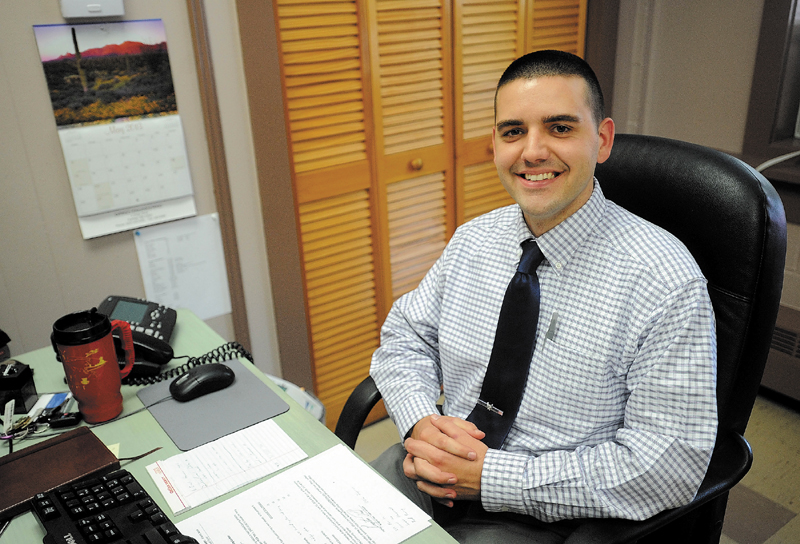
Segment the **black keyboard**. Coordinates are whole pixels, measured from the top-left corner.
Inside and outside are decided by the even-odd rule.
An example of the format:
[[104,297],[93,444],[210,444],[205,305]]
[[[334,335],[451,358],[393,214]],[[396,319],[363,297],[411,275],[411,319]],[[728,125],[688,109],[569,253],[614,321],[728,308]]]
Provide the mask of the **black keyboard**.
[[47,531],[43,544],[103,544],[107,543],[132,544],[198,544],[194,538],[182,535],[132,475],[126,470],[117,470],[108,474],[63,486],[49,492],[37,494],[31,501],[33,510]]

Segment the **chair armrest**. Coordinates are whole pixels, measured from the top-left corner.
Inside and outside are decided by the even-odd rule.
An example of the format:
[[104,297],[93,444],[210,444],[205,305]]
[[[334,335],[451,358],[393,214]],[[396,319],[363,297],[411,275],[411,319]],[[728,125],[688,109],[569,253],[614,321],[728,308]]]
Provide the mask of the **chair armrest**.
[[751,467],[753,458],[751,447],[744,437],[736,433],[732,433],[718,440],[711,459],[707,473],[693,501],[687,505],[662,512],[646,520],[638,521],[615,519],[587,519],[566,539],[565,544],[589,543],[618,544],[633,543],[645,536],[661,528],[727,492],[742,479]]
[[339,417],[334,433],[353,450],[359,434],[371,410],[381,398],[380,392],[371,376],[367,376],[353,391],[346,402]]

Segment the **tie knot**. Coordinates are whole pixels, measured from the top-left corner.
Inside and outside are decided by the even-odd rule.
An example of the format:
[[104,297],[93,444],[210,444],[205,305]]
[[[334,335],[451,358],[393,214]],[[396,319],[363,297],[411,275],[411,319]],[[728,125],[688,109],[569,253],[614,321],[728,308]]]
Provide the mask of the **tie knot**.
[[523,251],[517,271],[522,273],[529,274],[534,273],[539,264],[543,261],[544,257],[536,242],[531,239],[522,242],[521,246]]

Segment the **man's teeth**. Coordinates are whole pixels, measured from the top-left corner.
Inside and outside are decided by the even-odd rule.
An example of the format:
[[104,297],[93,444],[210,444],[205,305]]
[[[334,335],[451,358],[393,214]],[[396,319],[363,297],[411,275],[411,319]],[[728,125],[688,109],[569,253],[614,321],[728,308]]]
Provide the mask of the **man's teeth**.
[[524,176],[526,180],[533,181],[540,181],[548,179],[553,179],[557,175],[551,172],[549,173],[534,175],[525,174]]

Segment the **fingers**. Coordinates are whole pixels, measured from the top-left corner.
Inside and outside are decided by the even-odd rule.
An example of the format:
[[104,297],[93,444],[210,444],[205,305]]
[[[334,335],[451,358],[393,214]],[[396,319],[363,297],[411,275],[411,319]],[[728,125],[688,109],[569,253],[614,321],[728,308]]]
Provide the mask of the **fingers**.
[[435,485],[425,481],[418,481],[417,486],[419,490],[429,495],[435,500],[451,507],[452,507],[452,500],[457,499],[457,494],[454,489],[447,487]]
[[403,462],[404,475],[415,481],[418,488],[438,502],[451,507],[453,499],[478,500],[480,496],[480,482],[484,458],[488,448],[479,440],[485,436],[473,423],[454,417],[433,415],[420,420],[413,429],[410,438],[406,439],[404,445],[408,454]]
[[457,439],[463,436],[462,430],[471,437],[477,440],[481,440],[485,437],[485,433],[479,429],[471,422],[459,418],[449,417],[445,417],[431,416],[431,425],[438,429],[452,438]]
[[408,478],[418,481],[426,481],[438,485],[452,485],[456,483],[457,479],[455,474],[441,470],[433,465],[423,458],[417,457],[409,453],[404,460],[403,465],[404,473]]
[[[431,496],[432,499],[448,507],[452,507],[454,502],[450,499],[456,498],[456,492],[445,487],[421,480],[416,468],[417,463],[421,465],[425,464],[430,465],[422,459],[416,459],[408,453],[403,463],[404,474],[411,479],[417,481],[417,487],[423,492]],[[449,483],[455,483],[456,477],[453,475],[444,474],[441,479],[445,479]]]
[[485,437],[485,433],[476,427],[474,423],[458,418],[437,418],[433,417],[434,424],[435,426],[437,421],[445,424],[449,420],[476,439],[481,440]]
[[467,460],[476,460],[477,454],[474,447],[468,444],[475,440],[474,433],[479,433],[483,435],[473,424],[457,418],[437,416],[431,416],[429,424],[421,428],[419,433],[415,433],[415,438],[432,446],[437,449]]

